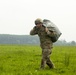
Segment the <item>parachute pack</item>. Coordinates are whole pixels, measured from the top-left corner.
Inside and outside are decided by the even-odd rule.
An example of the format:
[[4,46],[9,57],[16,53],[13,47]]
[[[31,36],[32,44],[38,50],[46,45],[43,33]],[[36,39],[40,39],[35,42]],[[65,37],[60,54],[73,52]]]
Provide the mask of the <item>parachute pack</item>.
[[50,35],[50,37],[53,43],[57,41],[61,35],[62,34],[56,25],[52,22],[50,20],[44,19],[43,21],[43,25],[49,29],[49,31],[55,32],[56,33],[55,36],[51,37]]

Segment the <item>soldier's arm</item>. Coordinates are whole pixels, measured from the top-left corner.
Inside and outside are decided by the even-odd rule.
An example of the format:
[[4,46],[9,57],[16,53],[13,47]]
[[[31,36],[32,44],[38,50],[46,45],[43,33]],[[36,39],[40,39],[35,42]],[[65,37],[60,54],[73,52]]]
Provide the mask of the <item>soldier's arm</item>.
[[52,37],[56,36],[56,32],[54,31],[52,31],[47,28],[45,28],[45,30],[48,36]]
[[56,36],[56,32],[54,31],[47,31],[47,35],[49,35],[51,37]]
[[38,32],[36,26],[30,31],[30,35],[36,35]]

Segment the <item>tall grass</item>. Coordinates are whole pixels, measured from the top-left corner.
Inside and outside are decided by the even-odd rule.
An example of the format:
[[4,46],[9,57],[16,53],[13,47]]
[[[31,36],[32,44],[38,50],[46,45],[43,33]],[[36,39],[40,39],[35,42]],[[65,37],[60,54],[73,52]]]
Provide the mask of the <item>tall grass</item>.
[[76,46],[54,46],[53,51],[52,49],[52,54],[50,58],[52,60],[56,67],[55,69],[49,69],[49,68],[46,64],[46,68],[43,70],[39,70],[41,59],[41,48],[38,46],[22,45],[0,45],[0,75],[75,75],[76,73]]

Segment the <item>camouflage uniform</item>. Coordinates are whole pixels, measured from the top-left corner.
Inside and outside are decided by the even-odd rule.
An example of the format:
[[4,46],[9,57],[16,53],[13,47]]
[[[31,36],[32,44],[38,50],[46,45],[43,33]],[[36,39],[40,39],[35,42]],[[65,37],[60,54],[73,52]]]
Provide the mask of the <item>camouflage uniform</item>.
[[37,28],[36,26],[30,31],[30,35],[34,35],[38,34],[38,35],[40,39],[40,45],[42,49],[42,57],[41,64],[41,68],[44,68],[46,63],[50,68],[54,68],[54,66],[51,60],[50,59],[50,55],[52,52],[53,44],[49,36],[48,35],[48,34],[45,30],[45,26],[44,28],[43,24],[41,28]]

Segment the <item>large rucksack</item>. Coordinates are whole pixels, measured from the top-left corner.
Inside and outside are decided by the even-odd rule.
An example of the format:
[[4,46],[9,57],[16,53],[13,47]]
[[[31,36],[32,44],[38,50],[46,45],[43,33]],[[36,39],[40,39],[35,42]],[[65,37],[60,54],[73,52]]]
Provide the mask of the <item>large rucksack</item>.
[[49,29],[49,31],[55,32],[56,34],[55,35],[51,37],[52,36],[49,36],[54,44],[54,42],[56,42],[61,35],[62,34],[56,25],[49,20],[45,19],[43,21],[43,25]]

